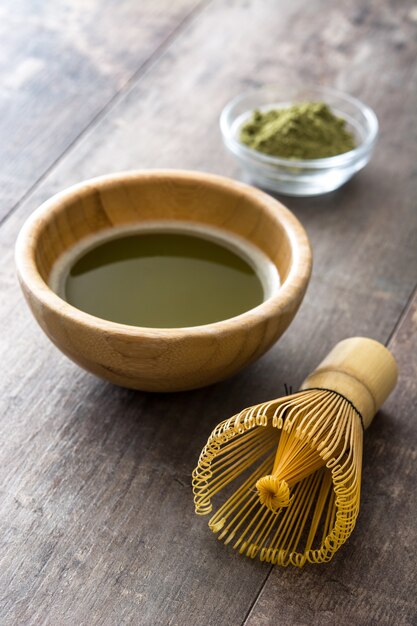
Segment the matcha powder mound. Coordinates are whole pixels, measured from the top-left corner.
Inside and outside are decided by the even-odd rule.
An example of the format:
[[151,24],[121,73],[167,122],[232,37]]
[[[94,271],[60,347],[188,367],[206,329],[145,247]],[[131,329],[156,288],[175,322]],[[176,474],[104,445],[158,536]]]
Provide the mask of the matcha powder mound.
[[307,102],[293,105],[287,108],[269,110],[262,112],[258,110],[254,111],[249,121],[244,124],[240,131],[240,141],[253,149],[272,156],[297,159],[313,159],[331,157],[352,150],[355,146],[353,134],[346,129],[346,123],[344,119],[335,116],[327,105],[321,102]]

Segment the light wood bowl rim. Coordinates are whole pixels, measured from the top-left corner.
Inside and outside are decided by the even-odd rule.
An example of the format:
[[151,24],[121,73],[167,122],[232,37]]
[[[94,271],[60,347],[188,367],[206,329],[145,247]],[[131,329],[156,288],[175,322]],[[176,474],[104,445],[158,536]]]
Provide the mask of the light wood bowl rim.
[[[310,277],[312,268],[312,252],[306,232],[299,221],[282,203],[265,193],[247,184],[214,174],[194,171],[171,169],[155,169],[153,170],[135,170],[98,176],[73,185],[56,194],[41,204],[27,219],[20,231],[15,245],[15,260],[19,279],[26,287],[34,298],[47,308],[59,315],[91,329],[128,337],[179,339],[186,336],[219,335],[277,316],[305,289]],[[256,307],[237,316],[217,322],[198,326],[174,328],[156,328],[127,325],[102,319],[80,310],[68,303],[51,290],[40,274],[35,259],[37,241],[40,230],[53,215],[61,210],[62,204],[78,198],[80,194],[88,190],[116,186],[127,181],[149,181],[153,176],[156,180],[164,177],[172,181],[192,182],[216,187],[220,191],[225,188],[245,196],[265,211],[271,212],[279,221],[284,229],[290,243],[292,256],[291,267],[287,277],[280,287],[278,292]]]

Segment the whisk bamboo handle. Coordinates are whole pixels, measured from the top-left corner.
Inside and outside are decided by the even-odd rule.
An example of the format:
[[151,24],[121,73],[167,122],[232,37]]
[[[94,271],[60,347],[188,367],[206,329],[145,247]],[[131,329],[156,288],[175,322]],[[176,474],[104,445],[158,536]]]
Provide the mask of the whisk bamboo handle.
[[339,342],[312,373],[308,376],[302,385],[300,389],[321,388],[330,389],[344,395],[362,415],[364,428],[368,427],[377,411],[382,405],[395,386],[398,375],[397,364],[390,351],[380,343],[372,339],[361,337],[352,337]]

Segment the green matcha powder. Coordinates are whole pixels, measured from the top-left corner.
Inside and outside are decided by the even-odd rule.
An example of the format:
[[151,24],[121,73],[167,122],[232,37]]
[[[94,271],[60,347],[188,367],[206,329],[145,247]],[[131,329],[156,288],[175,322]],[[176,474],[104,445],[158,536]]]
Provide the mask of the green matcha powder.
[[263,112],[258,110],[254,111],[249,121],[244,124],[240,131],[240,138],[241,142],[253,149],[268,155],[293,159],[314,159],[330,157],[352,150],[355,146],[353,134],[347,130],[345,120],[334,115],[328,106],[321,102],[307,102],[293,105],[287,108],[267,110]]

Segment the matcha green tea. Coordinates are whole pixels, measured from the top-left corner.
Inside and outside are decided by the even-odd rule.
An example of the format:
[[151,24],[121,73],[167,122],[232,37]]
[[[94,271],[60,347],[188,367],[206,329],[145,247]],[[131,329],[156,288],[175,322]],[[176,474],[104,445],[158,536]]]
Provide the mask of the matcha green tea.
[[171,232],[132,232],[92,244],[74,259],[61,282],[60,295],[76,308],[100,318],[129,325],[159,328],[187,327],[212,323],[238,315],[262,303],[265,296],[263,284],[252,264],[230,246],[224,245],[213,239],[187,233]]
[[353,135],[346,126],[346,120],[335,115],[329,107],[323,102],[307,102],[293,105],[285,108],[271,109],[263,111],[255,110],[240,130],[240,138],[241,142],[253,149],[271,156],[293,159],[316,159],[334,156],[355,149],[355,140]]

